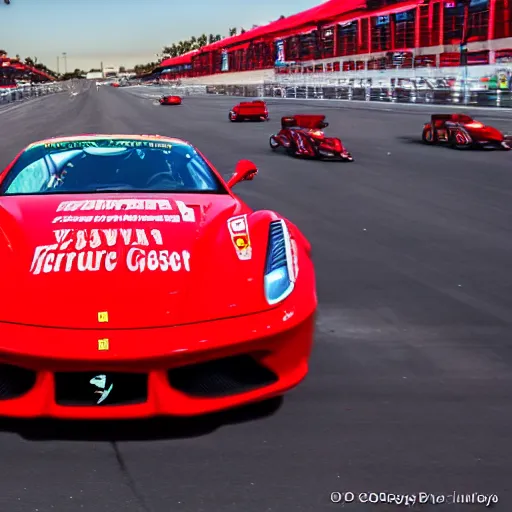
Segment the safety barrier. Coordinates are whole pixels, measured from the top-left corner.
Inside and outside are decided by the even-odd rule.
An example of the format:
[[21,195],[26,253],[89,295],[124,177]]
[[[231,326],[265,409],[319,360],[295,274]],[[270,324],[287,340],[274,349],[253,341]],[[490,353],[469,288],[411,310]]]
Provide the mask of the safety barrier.
[[50,83],[52,84],[30,85],[19,86],[14,88],[4,89],[0,88],[0,106],[15,102],[34,98],[65,91],[70,87],[64,83]]
[[311,83],[303,84],[266,83],[257,85],[207,85],[201,86],[195,85],[159,86],[158,90],[163,94],[176,94],[185,96],[194,95],[214,95],[233,96],[249,98],[281,98],[286,99],[356,101],[391,103],[426,104],[436,105],[475,106],[501,108],[512,108],[512,92],[507,90],[477,90],[465,89],[463,84],[456,87],[450,87],[441,81],[437,81],[431,77],[412,79],[397,79],[394,84],[364,85],[362,80],[352,80],[347,83],[339,85],[316,85]]

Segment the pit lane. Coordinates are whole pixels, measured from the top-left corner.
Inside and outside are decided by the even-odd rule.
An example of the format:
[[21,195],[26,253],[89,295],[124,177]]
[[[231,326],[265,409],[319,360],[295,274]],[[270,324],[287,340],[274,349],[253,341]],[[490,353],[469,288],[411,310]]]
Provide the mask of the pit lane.
[[[159,107],[139,89],[84,88],[75,96],[55,95],[0,114],[0,163],[2,167],[29,142],[46,137],[79,133],[157,133],[185,138],[196,144],[227,178],[240,158],[252,159],[261,170],[255,181],[238,185],[237,192],[254,208],[276,209],[298,224],[311,241],[317,269],[319,304],[317,338],[308,379],[281,403],[254,407],[204,420],[85,424],[73,423],[0,421],[1,484],[0,511],[114,511],[261,512],[320,511],[341,507],[330,503],[331,491],[447,494],[461,492],[499,495],[497,510],[510,510],[510,485],[512,329],[512,153],[470,152],[426,147],[418,143],[422,125],[433,110],[427,107],[389,106],[270,100],[270,123],[231,124],[226,118],[235,98],[185,98],[182,107]],[[298,161],[270,151],[267,137],[278,128],[281,115],[297,113],[327,113],[330,133],[339,134],[357,161],[351,164]],[[475,117],[511,132],[510,114],[486,110]],[[435,510],[477,511],[469,505],[436,505]],[[346,510],[381,510],[380,506],[353,504]]]

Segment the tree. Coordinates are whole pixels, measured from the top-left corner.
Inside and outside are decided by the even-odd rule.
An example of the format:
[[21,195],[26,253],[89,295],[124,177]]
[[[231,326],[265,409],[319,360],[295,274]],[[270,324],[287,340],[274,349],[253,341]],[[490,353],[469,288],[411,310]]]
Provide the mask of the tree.
[[124,66],[120,66],[119,68],[119,72],[122,73],[126,73],[126,68]]
[[86,74],[86,72],[77,68],[72,72],[63,74],[60,76],[60,80],[64,80],[62,81],[73,79],[81,79],[85,78]]
[[1,49],[0,50],[0,57],[5,57],[7,56],[7,52],[5,50]]

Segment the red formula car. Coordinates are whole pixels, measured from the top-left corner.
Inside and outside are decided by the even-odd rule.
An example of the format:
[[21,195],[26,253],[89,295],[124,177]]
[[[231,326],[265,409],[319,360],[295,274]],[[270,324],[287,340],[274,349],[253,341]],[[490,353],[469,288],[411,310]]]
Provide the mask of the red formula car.
[[265,102],[260,100],[257,100],[249,102],[242,102],[232,108],[229,113],[228,117],[231,122],[244,121],[244,120],[259,121],[268,121],[269,117],[268,110]]
[[161,97],[159,101],[160,105],[180,105],[182,104],[182,100],[180,96],[171,95],[169,96],[165,96],[165,95]]
[[511,136],[505,136],[502,132],[495,128],[474,120],[470,116],[463,114],[439,114],[437,115],[432,115],[430,122],[424,124],[422,135],[422,139],[424,143],[446,145],[459,149],[466,148],[490,148],[508,150],[512,148]]
[[269,141],[271,149],[275,150],[279,148],[284,148],[290,155],[304,157],[352,162],[354,160],[351,154],[347,151],[342,142],[339,138],[326,137],[322,130],[329,125],[325,120],[325,115],[296,115],[291,117],[283,117],[281,120],[281,129],[279,133],[271,136]]
[[22,151],[0,176],[0,253],[2,286],[0,304],[0,417],[129,418],[163,415],[194,416],[280,396],[306,377],[313,338],[317,300],[310,244],[295,225],[273,211],[253,211],[231,191],[237,183],[253,179],[258,171],[253,163],[242,159],[228,183],[198,149],[182,140],[156,136],[110,135],[87,135],[38,141]]

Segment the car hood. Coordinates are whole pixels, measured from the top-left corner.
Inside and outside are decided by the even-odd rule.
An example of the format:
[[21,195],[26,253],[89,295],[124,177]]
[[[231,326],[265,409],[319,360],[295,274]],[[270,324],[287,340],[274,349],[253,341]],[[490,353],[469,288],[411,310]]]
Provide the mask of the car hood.
[[465,127],[472,136],[478,140],[484,140],[503,141],[504,137],[501,131],[493,127],[489,126],[484,126],[481,128],[472,128],[467,126]]
[[[173,196],[147,195],[128,199],[124,196],[103,194],[82,198],[75,196],[21,196],[0,198],[0,277],[2,284],[0,307],[0,321],[34,325],[68,328],[139,328],[177,325],[231,317],[270,309],[264,297],[263,280],[269,221],[229,195],[181,194]],[[236,249],[228,224],[231,218],[240,215],[241,237],[253,252],[244,258]]]

